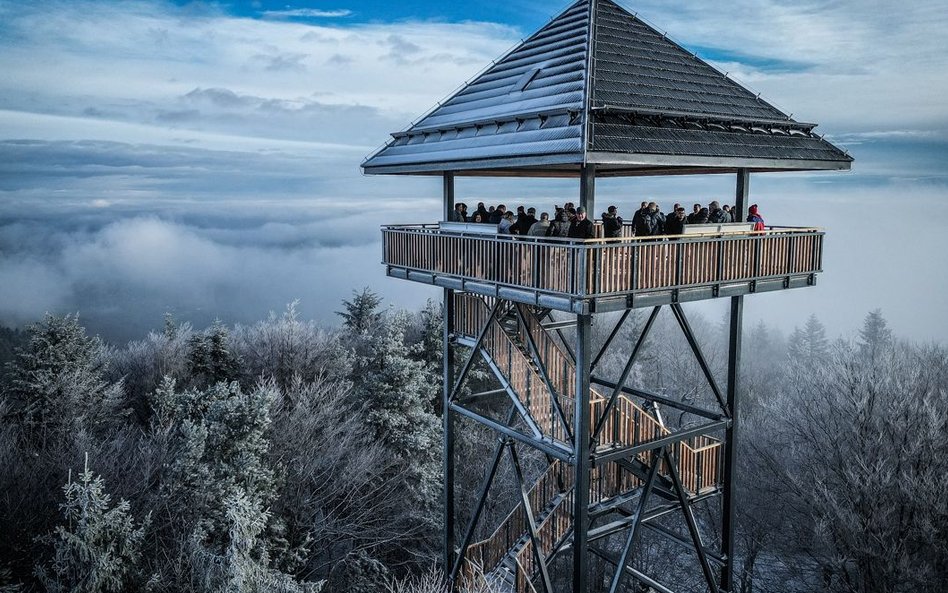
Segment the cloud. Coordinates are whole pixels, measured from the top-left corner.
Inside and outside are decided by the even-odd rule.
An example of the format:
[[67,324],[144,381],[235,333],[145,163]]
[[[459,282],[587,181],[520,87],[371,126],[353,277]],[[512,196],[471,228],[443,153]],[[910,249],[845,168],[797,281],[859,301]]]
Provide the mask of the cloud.
[[[23,235],[41,228],[53,247],[40,248],[39,242],[0,251],[0,318],[6,323],[25,323],[48,313],[79,312],[91,329],[115,340],[131,339],[158,325],[165,310],[174,312],[178,318],[204,324],[219,316],[227,321],[253,321],[297,298],[302,299],[304,314],[332,324],[333,312],[354,286],[367,284],[379,289],[386,283],[382,266],[363,267],[358,279],[352,277],[351,264],[378,259],[380,250],[378,229],[372,229],[371,237],[361,232],[356,240],[345,239],[350,230],[333,221],[312,217],[303,223],[270,223],[223,231],[214,228],[214,218],[202,221],[213,228],[203,228],[200,222],[177,222],[149,217],[134,217],[114,221],[94,230],[59,228],[49,221],[0,226],[0,234],[8,236]],[[406,287],[389,295],[401,306],[419,298],[419,290]],[[287,241],[287,234],[292,234],[296,241]]]
[[[116,335],[139,335],[143,324],[159,324],[164,310],[175,310],[185,318],[251,320],[300,296],[309,315],[327,320],[350,288],[368,283],[404,305],[438,292],[382,278],[377,240],[379,223],[434,221],[441,189],[437,179],[362,177],[358,168],[363,156],[514,44],[526,32],[500,23],[418,21],[357,23],[354,18],[302,15],[258,19],[232,16],[210,3],[98,2],[25,3],[0,1],[0,221],[0,323],[32,319],[47,310],[83,312],[85,320]],[[802,120],[814,121],[857,156],[853,173],[755,176],[752,192],[774,222],[828,225],[827,273],[816,289],[754,298],[748,313],[793,326],[815,309],[827,311],[842,332],[856,326],[865,310],[883,305],[897,329],[919,336],[940,336],[948,324],[936,301],[946,291],[945,276],[902,264],[948,250],[935,221],[948,188],[948,109],[948,50],[941,41],[948,17],[934,0],[919,0],[894,11],[880,0],[812,0],[790,4],[773,0],[676,3],[636,1],[640,14]],[[666,179],[601,180],[600,201],[617,203],[626,211],[642,196],[670,202],[732,195],[731,180],[722,176]],[[458,195],[468,202],[521,201],[544,209],[578,191],[572,181],[458,180]],[[900,304],[908,291],[937,313],[935,321],[922,320]],[[881,226],[901,247],[895,254],[880,237]]]
[[268,18],[338,18],[350,16],[353,14],[351,10],[345,9],[328,10],[312,9],[290,9],[286,10],[273,10],[261,12],[261,15]]

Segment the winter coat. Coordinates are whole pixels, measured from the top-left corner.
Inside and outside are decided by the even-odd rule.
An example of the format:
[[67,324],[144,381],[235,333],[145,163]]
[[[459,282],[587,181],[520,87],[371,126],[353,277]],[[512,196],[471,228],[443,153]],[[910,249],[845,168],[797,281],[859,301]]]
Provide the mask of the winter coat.
[[709,213],[708,222],[712,224],[722,224],[731,222],[730,215],[722,209],[715,209]]
[[574,220],[570,225],[568,235],[571,238],[586,239],[594,238],[594,227],[592,222],[588,218],[582,221],[578,220]]
[[550,225],[547,231],[547,236],[558,237],[568,237],[569,235],[570,224],[568,220],[557,220]]
[[634,214],[632,222],[633,223],[635,236],[649,236],[653,234],[654,226],[654,221],[651,215],[647,209],[640,209]]
[[521,235],[528,235],[530,227],[538,221],[535,217],[528,214],[524,214],[518,218],[515,224],[511,229],[511,233]]
[[667,219],[665,225],[665,234],[670,235],[680,235],[684,233],[684,228],[687,219],[683,218],[679,220],[677,216],[672,216]]
[[602,219],[604,233],[604,237],[608,238],[621,237],[623,221],[621,217],[615,215],[607,214]]
[[653,221],[653,235],[659,235],[666,234],[665,231],[666,216],[658,210],[651,214]]
[[548,235],[548,232],[551,227],[551,224],[549,220],[544,221],[540,220],[533,224],[529,229],[527,234],[530,236],[543,237]]
[[753,231],[761,231],[765,230],[765,222],[764,220],[755,206],[752,206],[749,212],[750,212],[747,218],[747,222],[751,222],[755,223]]
[[507,218],[502,218],[497,226],[497,230],[498,234],[512,234],[511,228],[514,223]]

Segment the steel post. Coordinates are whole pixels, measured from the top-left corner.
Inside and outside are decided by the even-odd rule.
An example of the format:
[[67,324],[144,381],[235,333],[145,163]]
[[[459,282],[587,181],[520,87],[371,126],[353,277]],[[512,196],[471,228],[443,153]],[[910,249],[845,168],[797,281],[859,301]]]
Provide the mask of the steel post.
[[455,176],[454,172],[449,171],[443,173],[443,220],[448,221],[452,220],[452,216],[455,206]]
[[[722,495],[722,553],[726,562],[721,574],[721,590],[732,591],[734,583],[734,558],[736,551],[736,511],[735,507],[737,470],[737,439],[739,423],[739,404],[738,400],[741,357],[743,308],[743,296],[731,297],[728,364],[727,405],[731,415],[731,424],[725,432]],[[748,169],[740,169],[737,174],[735,210],[736,208],[745,219],[748,203],[750,176]]]
[[[445,572],[450,570],[454,563],[455,537],[455,426],[449,403],[453,391],[454,367],[454,350],[450,343],[454,333],[454,291],[446,288],[443,292],[442,322],[443,328],[443,395],[442,410],[443,432],[443,542],[444,549],[443,558]],[[443,176],[443,221],[451,220],[454,207],[455,188],[453,172],[445,172]]]
[[596,166],[593,164],[588,164],[581,167],[580,182],[580,205],[586,209],[587,217],[591,220],[595,220],[595,192]]
[[589,482],[590,460],[590,407],[591,315],[578,315],[576,334],[576,387],[574,417],[574,500],[573,523],[573,593],[588,593],[588,572],[587,543],[589,523]]
[[455,425],[450,406],[450,400],[452,392],[454,368],[454,350],[450,344],[454,331],[454,290],[444,289],[442,314],[443,318],[443,393],[442,409],[443,431],[443,487],[444,571],[450,570],[454,563],[455,533]]

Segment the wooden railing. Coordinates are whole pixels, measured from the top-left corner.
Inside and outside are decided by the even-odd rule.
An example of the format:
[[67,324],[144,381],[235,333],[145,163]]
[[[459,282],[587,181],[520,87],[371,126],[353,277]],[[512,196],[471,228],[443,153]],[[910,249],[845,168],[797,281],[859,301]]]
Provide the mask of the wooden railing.
[[[544,328],[529,308],[521,307],[526,326],[519,326],[521,344],[527,344],[526,332],[531,335],[556,393],[551,393],[541,377],[496,321],[492,323],[485,338],[484,346],[513,389],[519,396],[544,434],[569,445],[566,432],[551,402],[555,396],[566,418],[567,426],[572,430],[574,399],[576,374],[574,365],[569,356]],[[598,438],[598,445],[634,446],[647,443],[671,434],[671,430],[664,426],[652,414],[620,392]],[[684,441],[678,454],[682,484],[691,492],[699,493],[720,484],[720,441],[709,437],[700,436]],[[455,334],[474,338],[486,322],[489,313],[486,299],[465,293],[455,293]],[[605,409],[608,398],[596,390],[590,389],[591,432]],[[646,460],[644,452],[639,458]]]
[[[465,559],[478,565],[486,572],[493,570],[528,531],[526,515],[521,502],[510,512],[492,534],[483,540],[469,546]],[[573,474],[569,467],[556,460],[547,469],[537,480],[529,492],[528,497],[535,518],[548,509],[556,497],[571,489]],[[555,511],[543,519],[538,527],[543,541],[543,534],[551,531],[551,527],[546,527],[556,513]],[[560,503],[556,508],[560,508],[564,505]],[[569,514],[573,512],[568,506]],[[531,558],[529,565],[533,567]]]
[[777,228],[756,232],[729,232],[704,235],[696,234],[650,238],[627,237],[589,240],[469,233],[441,229],[436,224],[383,227],[383,263],[389,266],[511,287],[524,288],[540,293],[581,298],[693,287],[815,273],[821,271],[823,231],[811,228]]

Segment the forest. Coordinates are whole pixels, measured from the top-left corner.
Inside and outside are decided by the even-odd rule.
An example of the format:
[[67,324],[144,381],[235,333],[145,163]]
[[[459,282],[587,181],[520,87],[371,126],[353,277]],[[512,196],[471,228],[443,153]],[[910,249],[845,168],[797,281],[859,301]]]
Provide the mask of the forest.
[[[244,592],[433,593],[441,591],[441,306],[432,300],[420,311],[396,310],[365,288],[340,304],[340,328],[323,327],[298,315],[295,304],[256,323],[197,328],[168,316],[162,328],[126,345],[110,344],[87,332],[78,316],[48,316],[23,330],[0,330],[0,418],[0,592]],[[893,335],[880,311],[872,311],[854,336],[832,339],[815,315],[788,336],[762,323],[745,329],[741,400],[738,592],[942,593],[948,586],[948,352],[942,344],[915,344]],[[708,397],[707,386],[670,314],[662,311],[629,380],[666,396],[690,402]],[[463,420],[458,431],[458,499],[462,525],[496,436]],[[634,561],[651,574],[663,574],[683,592],[705,590],[699,573],[681,572],[682,550],[658,539],[641,544]],[[724,320],[694,314],[691,322],[721,383],[725,382],[727,330]],[[495,524],[517,501],[512,487],[510,496],[488,500],[484,524]],[[619,336],[629,350],[646,317],[636,313]],[[621,349],[602,362],[604,372],[616,377],[623,364]],[[461,586],[469,592],[490,592],[491,584],[475,575]],[[594,328],[601,344],[615,320],[597,315]],[[535,476],[544,461],[523,451],[528,471]],[[470,382],[491,385],[488,370],[481,366]],[[504,464],[497,479],[512,485],[511,469]],[[594,565],[595,578],[608,578],[609,570]],[[717,501],[700,510],[711,518]],[[714,521],[700,522],[710,537]]]

